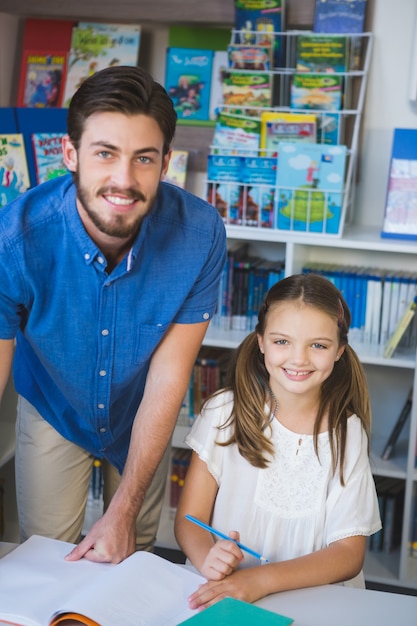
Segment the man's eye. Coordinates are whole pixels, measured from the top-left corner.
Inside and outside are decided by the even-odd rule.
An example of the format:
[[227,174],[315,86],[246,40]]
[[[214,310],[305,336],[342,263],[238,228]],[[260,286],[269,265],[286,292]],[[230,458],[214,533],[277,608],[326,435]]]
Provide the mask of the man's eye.
[[141,156],[137,158],[140,163],[147,164],[151,162],[151,158],[146,156]]
[[99,156],[105,159],[109,158],[111,155],[111,153],[109,151],[103,150],[98,153]]

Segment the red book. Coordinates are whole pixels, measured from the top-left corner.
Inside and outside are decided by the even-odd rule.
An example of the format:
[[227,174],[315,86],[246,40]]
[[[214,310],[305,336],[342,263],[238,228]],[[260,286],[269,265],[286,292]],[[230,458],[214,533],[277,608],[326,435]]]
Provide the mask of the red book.
[[17,107],[53,108],[62,106],[63,94],[67,69],[67,62],[70,48],[72,31],[74,22],[69,20],[26,19],[24,27],[17,98]]

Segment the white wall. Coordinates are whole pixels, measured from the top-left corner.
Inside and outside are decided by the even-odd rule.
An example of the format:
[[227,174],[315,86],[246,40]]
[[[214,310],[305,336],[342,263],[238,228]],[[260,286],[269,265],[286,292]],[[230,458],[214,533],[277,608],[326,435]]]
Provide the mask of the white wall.
[[375,0],[374,14],[372,26],[374,37],[373,51],[365,103],[359,175],[354,222],[381,227],[383,222],[385,201],[393,131],[395,127],[410,128],[417,128],[417,105],[409,101],[409,87],[410,73],[417,15],[417,2],[413,0]]

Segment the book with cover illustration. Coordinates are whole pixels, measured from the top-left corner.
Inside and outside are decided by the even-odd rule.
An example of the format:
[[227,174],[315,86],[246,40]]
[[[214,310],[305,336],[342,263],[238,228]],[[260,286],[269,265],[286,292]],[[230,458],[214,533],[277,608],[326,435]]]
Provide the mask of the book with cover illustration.
[[24,21],[19,72],[16,104],[19,107],[56,108],[62,106],[64,88],[66,77],[68,55],[70,47],[71,35],[74,22],[67,20],[54,20],[29,18]]
[[296,36],[296,68],[297,72],[323,73],[346,72],[349,66],[349,53],[348,38],[342,35],[338,36],[334,35],[325,35],[321,36],[313,34],[305,34]]
[[213,56],[210,90],[209,113],[209,118],[214,121],[216,120],[221,107],[223,104],[223,96],[222,79],[223,71],[228,68],[228,54],[226,50],[215,50]]
[[210,94],[212,74],[213,58],[214,54],[213,50],[189,48],[169,47],[166,54],[166,64],[165,87],[173,102],[179,121],[206,121],[210,119]]
[[39,184],[68,173],[63,159],[62,144],[62,138],[65,133],[32,133],[32,143],[33,147],[37,182]]
[[141,34],[141,26],[133,24],[99,23],[80,22],[73,27],[64,95],[63,106],[67,107],[74,93],[86,78],[105,68],[117,65],[137,66]]
[[315,0],[314,24],[313,31],[323,33],[362,33],[364,30],[367,0]]
[[272,74],[267,72],[244,72],[237,70],[225,70],[222,75],[223,97],[223,103],[227,106],[250,107],[270,107],[272,103]]
[[283,65],[283,43],[282,38],[276,35],[284,30],[285,18],[284,14],[285,6],[285,0],[235,0],[234,27],[236,31],[236,43],[263,45],[267,45],[271,46],[273,53],[273,60],[274,66],[279,67]]
[[278,147],[279,159],[277,178],[278,197],[277,228],[284,229],[337,234],[340,222],[342,209],[344,180],[347,150],[345,146],[331,146],[320,144],[297,142],[281,142]]
[[14,134],[0,134],[0,208],[11,202],[28,189],[30,185],[26,154],[23,135],[19,133]]
[[171,156],[167,172],[165,175],[163,180],[178,186],[182,188],[185,188],[187,170],[187,166],[189,153],[187,150],[176,150],[174,149],[171,154]]
[[257,156],[259,149],[261,120],[257,118],[229,113],[223,111],[219,113],[215,128],[213,140],[213,152],[216,154],[232,155],[239,154],[247,156]]
[[332,74],[323,75],[304,73],[298,73],[293,75],[290,89],[290,108],[295,109],[318,110],[340,110],[342,106],[343,82],[343,76]]
[[272,55],[271,46],[267,45],[262,45],[228,44],[227,49],[228,67],[231,69],[240,69],[256,71],[270,71],[272,68]]
[[313,114],[295,113],[291,113],[275,111],[265,111],[261,113],[261,125],[260,148],[262,151],[262,156],[278,156],[278,145],[280,141],[300,141],[314,143],[317,141],[317,131],[316,116]]

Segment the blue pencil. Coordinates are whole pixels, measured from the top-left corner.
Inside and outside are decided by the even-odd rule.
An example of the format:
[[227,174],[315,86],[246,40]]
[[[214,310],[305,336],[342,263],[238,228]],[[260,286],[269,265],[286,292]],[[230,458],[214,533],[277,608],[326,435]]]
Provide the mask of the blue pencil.
[[250,554],[259,559],[264,563],[266,563],[269,561],[265,557],[239,542],[233,539],[220,531],[217,530],[205,523],[192,516],[187,514],[185,518],[195,524],[217,536],[223,539],[233,541],[242,550]]

